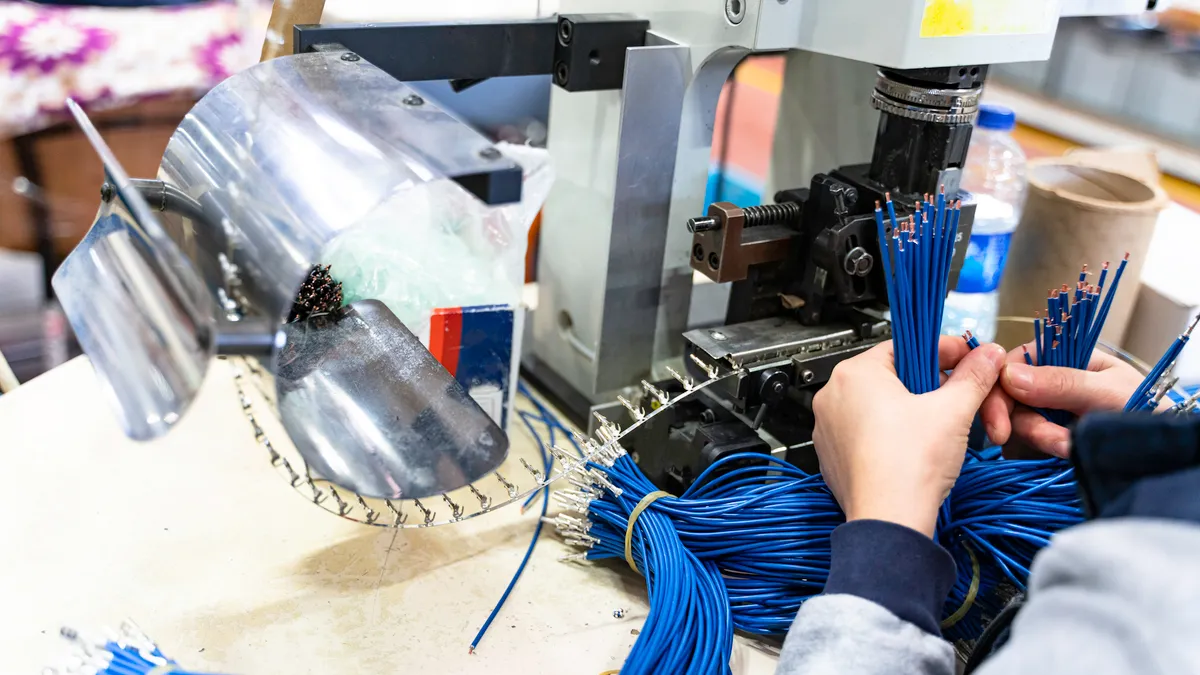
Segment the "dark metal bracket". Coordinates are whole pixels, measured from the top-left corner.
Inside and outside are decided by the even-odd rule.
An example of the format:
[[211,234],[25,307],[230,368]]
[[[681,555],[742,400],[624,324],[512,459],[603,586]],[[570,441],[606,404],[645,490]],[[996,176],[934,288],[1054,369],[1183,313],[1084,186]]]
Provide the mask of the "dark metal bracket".
[[573,92],[621,89],[627,48],[644,46],[649,22],[626,15],[608,14],[574,14],[535,20],[456,23],[309,25],[295,25],[294,46],[296,53],[315,51],[319,45],[338,44],[403,82],[435,80],[459,81],[462,88],[492,77],[552,75],[556,85]]

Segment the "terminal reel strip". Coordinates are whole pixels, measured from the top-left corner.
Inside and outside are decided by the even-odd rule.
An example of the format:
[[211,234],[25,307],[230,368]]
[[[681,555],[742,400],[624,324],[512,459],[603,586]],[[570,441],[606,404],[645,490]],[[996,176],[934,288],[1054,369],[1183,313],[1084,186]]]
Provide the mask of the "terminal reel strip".
[[618,400],[635,421],[624,430],[598,413],[593,413],[599,423],[594,440],[575,433],[573,437],[586,456],[581,457],[573,448],[549,447],[554,459],[549,476],[542,472],[543,460],[535,444],[510,444],[509,456],[498,470],[474,483],[430,499],[387,499],[363,497],[313,474],[290,442],[276,415],[264,411],[275,406],[272,394],[274,387],[270,377],[254,360],[241,357],[221,357],[229,364],[241,407],[249,422],[256,441],[266,451],[268,459],[277,472],[301,497],[330,513],[366,525],[390,528],[418,528],[452,524],[494,511],[522,500],[551,483],[566,477],[577,489],[602,488],[608,483],[603,471],[587,467],[588,461],[607,466],[626,451],[618,443],[626,435],[677,403],[740,371],[731,369],[722,374],[719,369],[692,358],[709,378],[699,383],[669,367],[668,372],[683,386],[683,391],[672,395],[644,380],[640,383],[652,407],[648,413],[619,395]]

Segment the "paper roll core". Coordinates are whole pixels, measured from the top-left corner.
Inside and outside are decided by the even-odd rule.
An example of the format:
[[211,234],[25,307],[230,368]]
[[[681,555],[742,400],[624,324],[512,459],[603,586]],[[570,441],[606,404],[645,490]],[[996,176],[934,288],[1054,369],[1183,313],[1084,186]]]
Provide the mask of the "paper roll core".
[[[1088,283],[1096,283],[1101,265],[1108,260],[1113,271],[1127,251],[1130,260],[1100,339],[1116,345],[1121,343],[1137,293],[1142,266],[1160,210],[1168,204],[1168,197],[1156,183],[1139,176],[1095,165],[1104,162],[1091,152],[1030,162],[1028,199],[1018,229],[1014,234],[1000,292],[1000,316],[1031,316],[1037,310],[1045,312],[1047,291],[1068,283],[1072,295],[1083,263],[1089,264]],[[1032,330],[1027,326],[1001,322],[996,339],[1009,349],[1032,340]]]

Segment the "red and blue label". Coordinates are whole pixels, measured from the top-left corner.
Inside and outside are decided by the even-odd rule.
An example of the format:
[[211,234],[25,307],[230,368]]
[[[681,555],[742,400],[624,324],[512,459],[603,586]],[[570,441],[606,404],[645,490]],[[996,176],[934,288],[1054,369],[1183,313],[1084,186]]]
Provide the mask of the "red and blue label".
[[506,404],[510,381],[513,343],[514,309],[507,304],[434,309],[431,318],[429,348],[433,355],[480,405],[504,428],[506,421]]

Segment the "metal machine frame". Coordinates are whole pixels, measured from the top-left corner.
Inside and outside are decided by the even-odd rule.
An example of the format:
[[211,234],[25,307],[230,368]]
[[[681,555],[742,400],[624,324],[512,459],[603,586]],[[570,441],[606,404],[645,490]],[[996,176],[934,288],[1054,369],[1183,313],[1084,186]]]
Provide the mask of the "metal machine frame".
[[[857,244],[858,223],[888,188],[910,196],[942,189],[955,193],[986,64],[1047,59],[1061,14],[1124,13],[1146,9],[1145,3],[1125,0],[1080,3],[1036,0],[975,0],[975,24],[940,23],[927,0],[563,0],[558,17],[520,22],[296,27],[298,52],[337,43],[402,80],[449,79],[459,89],[485,78],[542,73],[554,77],[548,144],[558,179],[544,210],[538,270],[539,301],[532,325],[532,353],[523,364],[575,414],[583,413],[642,379],[664,380],[667,366],[687,354],[692,370],[724,364],[747,368],[769,386],[779,370],[793,388],[816,389],[836,362],[887,336],[883,313],[840,312],[844,306],[873,299],[869,278],[875,247]],[[716,110],[722,87],[745,55],[788,51],[789,64],[773,165],[781,212],[754,211],[724,204],[696,222],[704,203]],[[710,418],[724,410],[776,452],[795,444],[764,431],[761,417],[773,392],[740,380],[733,390],[709,397]],[[740,349],[763,357],[742,363],[713,336],[758,330]],[[716,282],[692,288],[697,271]],[[764,292],[775,304],[763,309]],[[970,206],[962,223],[969,232]]]

